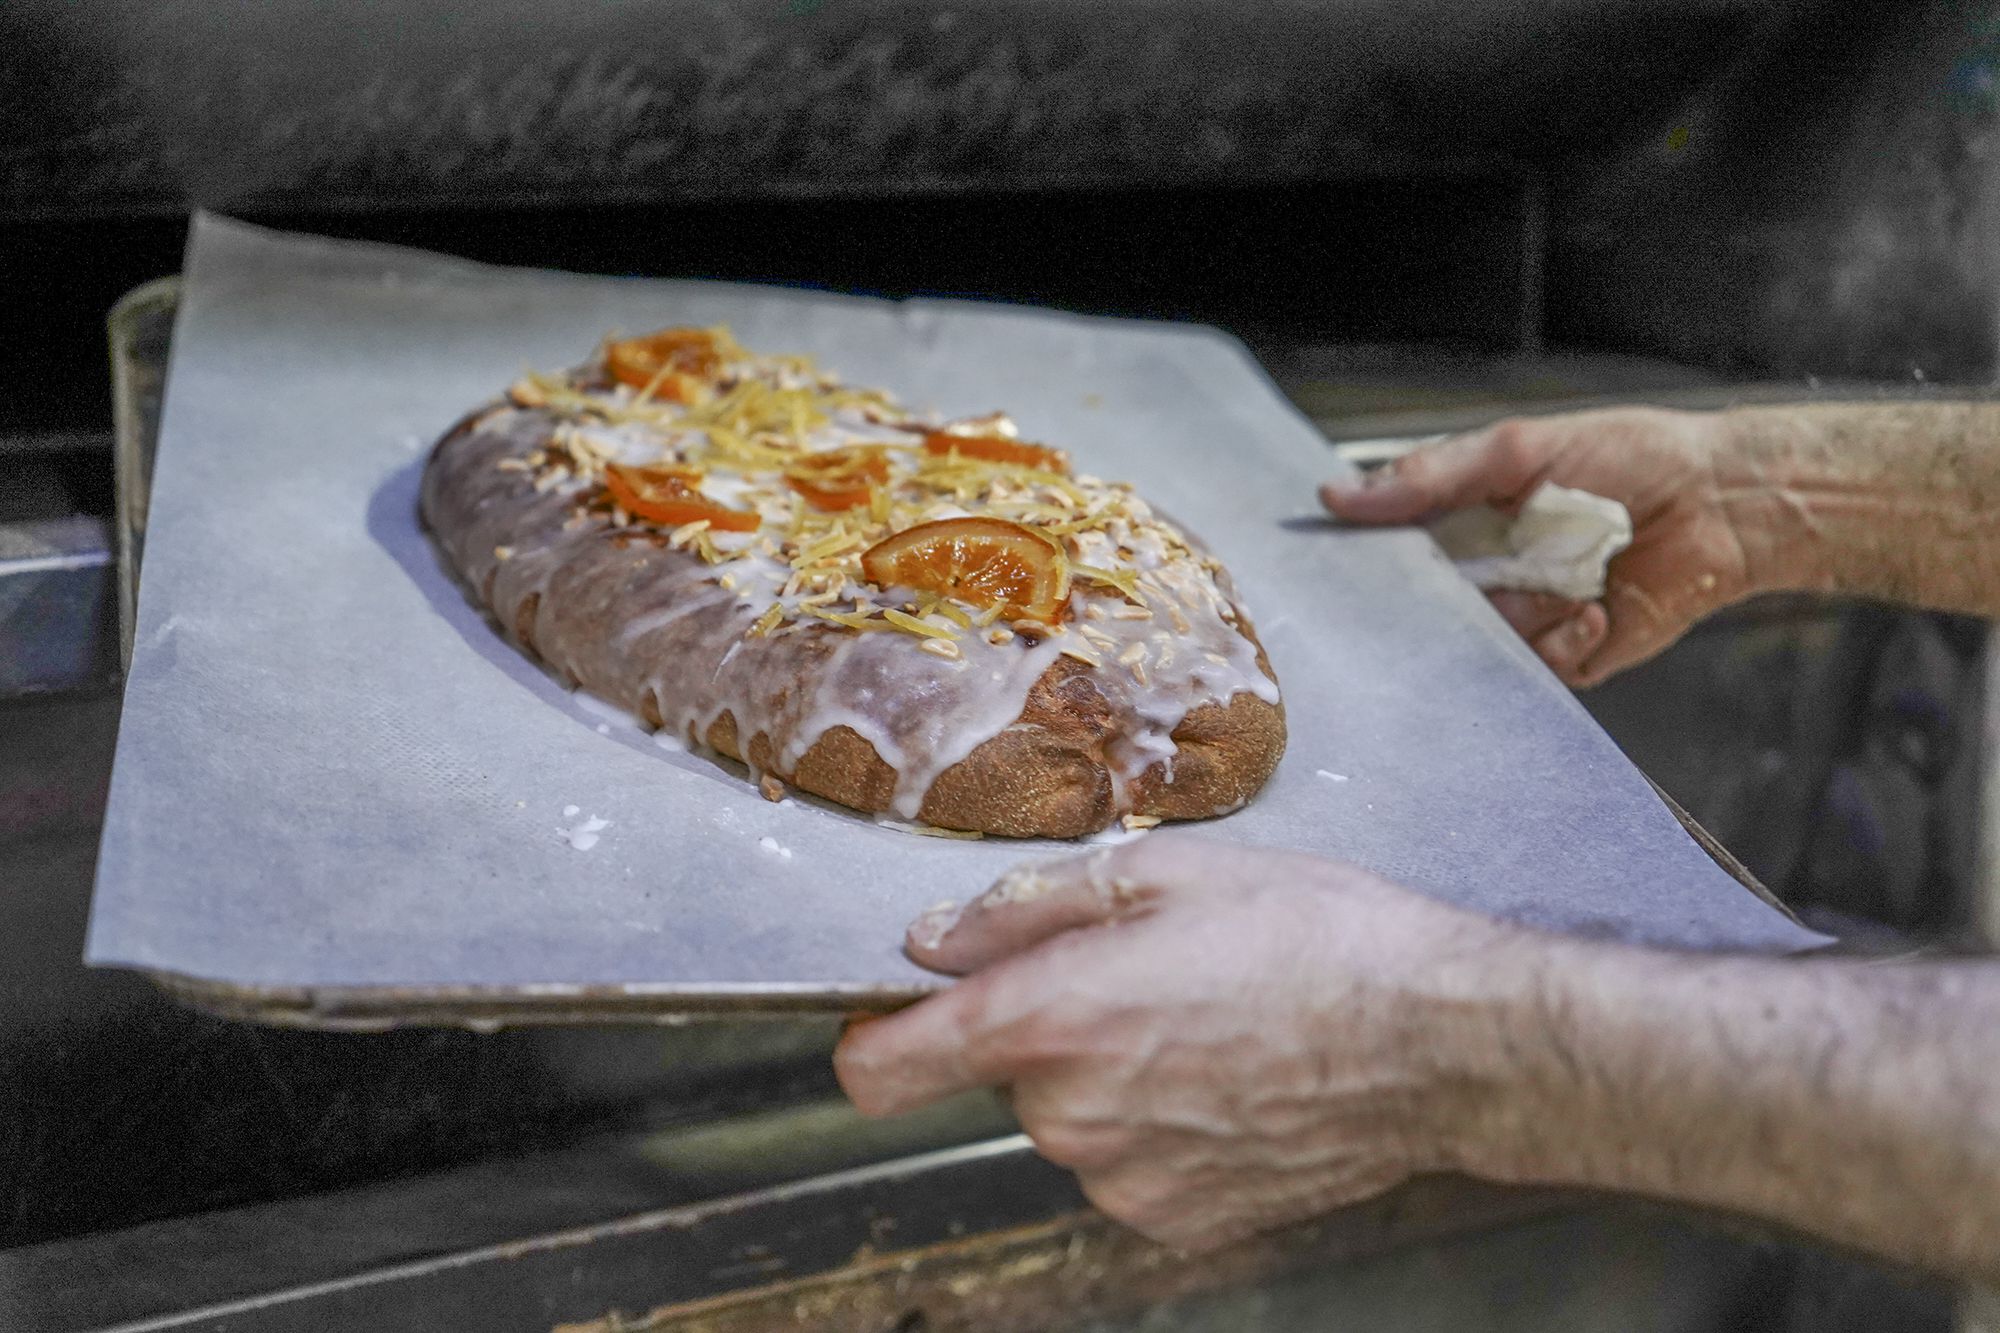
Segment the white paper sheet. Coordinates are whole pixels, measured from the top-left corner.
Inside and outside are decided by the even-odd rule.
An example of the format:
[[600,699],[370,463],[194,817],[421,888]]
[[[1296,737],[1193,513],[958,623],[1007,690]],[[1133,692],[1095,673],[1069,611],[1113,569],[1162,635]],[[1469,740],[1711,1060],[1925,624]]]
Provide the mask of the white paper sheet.
[[193,229],[160,445],[137,630],[89,940],[88,959],[255,987],[635,985],[693,994],[766,989],[828,995],[933,982],[898,952],[903,923],[936,898],[969,896],[1015,861],[1061,847],[921,838],[810,803],[769,804],[735,773],[660,746],[625,719],[572,697],[504,642],[444,574],[415,521],[416,482],[430,441],[525,368],[573,364],[609,329],[726,321],[751,348],[810,353],[845,375],[955,415],[1006,406],[1033,436],[1071,449],[1082,471],[1128,479],[1208,541],[1231,566],[1286,691],[1291,747],[1272,785],[1246,810],[1206,827],[1210,836],[1345,856],[1444,897],[1545,926],[1687,947],[1787,950],[1819,942],[1733,882],[1696,847],[1630,764],[1419,532],[1342,532],[1319,518],[1312,487],[1340,465],[1240,346],[1219,332],[934,300],[893,303],[784,290],[503,270],[398,249],[284,235],[204,216]]

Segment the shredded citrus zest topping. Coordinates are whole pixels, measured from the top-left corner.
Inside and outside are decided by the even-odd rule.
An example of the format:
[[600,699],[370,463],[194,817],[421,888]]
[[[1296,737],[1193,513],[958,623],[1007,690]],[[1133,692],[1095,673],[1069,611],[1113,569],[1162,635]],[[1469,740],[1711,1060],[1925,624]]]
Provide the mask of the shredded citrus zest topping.
[[[927,593],[920,598],[919,609],[923,615],[940,615],[962,628],[971,628],[974,622],[969,615],[951,602]],[[996,616],[1001,608],[989,608]]]
[[[1233,615],[1221,593],[1158,579],[1159,568],[1188,561],[1212,577],[1220,567],[1122,485],[1071,473],[1066,453],[1026,439],[1003,413],[940,424],[913,416],[886,393],[847,386],[803,357],[753,356],[722,326],[607,338],[594,362],[566,375],[527,372],[508,387],[506,409],[542,413],[554,420],[544,445],[496,466],[524,473],[538,491],[577,495],[571,522],[655,527],[670,548],[688,550],[712,569],[711,578],[750,601],[771,598],[744,632],[760,638],[804,623],[837,630],[899,632],[942,656],[962,630],[994,642],[1055,640],[1068,655],[1098,666],[1101,635],[1076,634],[1091,622],[1148,619],[1157,598],[1176,631],[1190,629],[1179,599]],[[1017,535],[984,550],[966,546],[889,571],[877,554],[893,539],[926,526],[954,522],[1000,524]],[[981,573],[988,557],[1009,565],[1004,577]]]
[[1131,570],[1110,570],[1071,561],[1070,569],[1073,575],[1086,581],[1115,588],[1127,598],[1143,607],[1145,603],[1137,588],[1138,572]]
[[873,619],[856,614],[832,611],[822,607],[815,606],[806,609],[808,613],[821,619],[852,629],[866,631],[890,631],[896,628],[886,620]]
[[925,621],[894,608],[885,608],[881,614],[891,624],[907,632],[924,637],[951,641],[957,637],[949,630],[932,625]]

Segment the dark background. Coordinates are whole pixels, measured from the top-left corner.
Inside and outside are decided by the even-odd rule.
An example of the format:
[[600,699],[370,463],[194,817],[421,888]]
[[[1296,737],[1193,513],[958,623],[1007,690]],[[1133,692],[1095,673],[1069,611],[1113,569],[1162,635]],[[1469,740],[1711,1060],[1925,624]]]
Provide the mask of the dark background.
[[[947,6],[867,0],[437,5],[16,0],[0,12],[0,525],[113,512],[104,312],[138,282],[177,271],[188,210],[201,206],[284,227],[419,245],[497,262],[997,299],[1224,325],[1244,336],[1333,435],[1448,407],[1490,412],[1699,386],[1719,401],[1753,387],[1805,397],[1825,385],[1987,387],[1999,369],[1994,8],[1976,4],[1811,2],[1223,3],[1171,0]],[[830,1096],[828,1024],[726,1026],[703,1031],[295,1033],[228,1024],[172,1006],[142,981],[77,966],[119,685],[113,672],[60,693],[0,699],[0,1248],[332,1189]],[[1969,918],[1978,628],[1865,608],[1791,608],[1731,624],[1589,701],[1633,755],[1787,898],[1896,943],[1962,939]]]

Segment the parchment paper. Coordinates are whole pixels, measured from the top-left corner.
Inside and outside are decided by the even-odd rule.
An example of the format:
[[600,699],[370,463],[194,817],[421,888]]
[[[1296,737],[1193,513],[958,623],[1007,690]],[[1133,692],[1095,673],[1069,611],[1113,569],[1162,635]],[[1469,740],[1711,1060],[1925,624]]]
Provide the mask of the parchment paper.
[[786,290],[505,270],[392,248],[285,235],[202,216],[192,234],[155,477],[138,624],[88,942],[88,960],[253,987],[636,985],[668,993],[843,993],[934,984],[898,952],[903,923],[934,899],[970,896],[1015,861],[1064,849],[1050,844],[923,838],[808,802],[767,803],[735,772],[660,747],[629,721],[568,693],[504,642],[441,569],[415,519],[416,482],[430,441],[526,367],[572,364],[607,330],[727,321],[751,348],[809,353],[851,378],[956,415],[1007,406],[1031,435],[1072,449],[1082,471],[1129,479],[1216,548],[1234,572],[1284,686],[1293,739],[1275,781],[1248,809],[1206,827],[1210,836],[1344,856],[1443,897],[1543,926],[1684,947],[1790,950],[1820,942],[1753,897],[1700,852],[1620,752],[1419,532],[1344,532],[1319,518],[1312,487],[1340,465],[1237,342],[1214,331],[939,301],[887,302]]

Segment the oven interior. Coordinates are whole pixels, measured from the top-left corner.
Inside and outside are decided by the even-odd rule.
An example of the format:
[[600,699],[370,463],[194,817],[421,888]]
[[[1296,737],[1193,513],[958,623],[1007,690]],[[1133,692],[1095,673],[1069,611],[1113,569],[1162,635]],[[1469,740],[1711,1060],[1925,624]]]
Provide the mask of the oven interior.
[[[517,264],[987,299],[1223,326],[1241,336],[1337,449],[1434,434],[1513,414],[1630,401],[1675,405],[1980,392],[1996,380],[1994,17],[1973,6],[1707,3],[1225,6],[1182,0],[1085,10],[1017,1],[980,11],[895,3],[491,7],[475,17],[399,2],[337,15],[309,4],[175,6],[175,19],[30,0],[0,20],[0,121],[15,128],[0,168],[0,710],[0,1306],[22,1327],[314,1328],[376,1320],[390,1326],[859,1329],[1217,1327],[1411,1279],[1395,1254],[1449,1252],[1489,1282],[1579,1225],[1634,1225],[1603,1201],[1420,1189],[1242,1252],[1180,1266],[1088,1216],[1070,1179],[1032,1158],[991,1099],[880,1127],[845,1113],[825,1062],[837,1022],[735,1019],[677,1027],[328,1033],[247,1027],[180,1008],[139,978],[79,966],[96,834],[119,716],[119,604],[107,311],[133,287],[176,271],[189,207]],[[1954,618],[1792,598],[1737,608],[1583,701],[1639,765],[1805,918],[1875,952],[1967,944],[1986,920],[1978,811],[1992,808],[1984,627]],[[1651,1256],[1726,1248],[1771,1303],[1819,1291],[1836,1317],[1943,1327],[1947,1294],[1771,1240],[1750,1248],[1689,1225]],[[156,363],[170,348],[170,305],[137,335]]]

